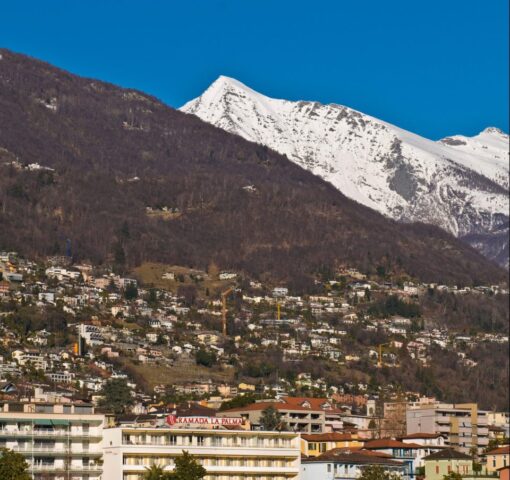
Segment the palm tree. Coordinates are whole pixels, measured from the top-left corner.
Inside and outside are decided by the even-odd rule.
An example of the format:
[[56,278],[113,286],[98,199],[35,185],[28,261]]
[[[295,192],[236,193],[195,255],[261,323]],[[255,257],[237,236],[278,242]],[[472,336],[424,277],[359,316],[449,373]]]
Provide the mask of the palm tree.
[[149,468],[146,468],[143,479],[146,480],[162,480],[165,478],[165,474],[163,468],[158,465],[153,465]]

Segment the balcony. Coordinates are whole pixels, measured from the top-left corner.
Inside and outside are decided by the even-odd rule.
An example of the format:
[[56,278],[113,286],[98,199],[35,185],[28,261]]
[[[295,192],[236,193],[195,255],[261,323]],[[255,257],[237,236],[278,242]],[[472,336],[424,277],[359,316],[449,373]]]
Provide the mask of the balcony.
[[52,447],[54,448],[46,447],[11,447],[10,449],[18,453],[26,455],[38,454],[42,454],[46,456],[61,456],[65,455],[78,456],[95,456],[99,457],[103,455],[101,451],[95,451],[90,449],[74,448],[67,449],[62,447]]
[[38,438],[47,437],[53,438],[64,437],[81,438],[79,437],[92,438],[101,438],[101,434],[93,431],[77,431],[62,429],[55,430],[45,429],[34,429],[14,430],[0,429],[0,438],[13,437],[34,437]]
[[38,472],[54,472],[58,473],[65,472],[83,472],[85,473],[90,472],[95,473],[93,472],[102,473],[102,466],[96,465],[81,466],[73,465],[64,466],[64,465],[57,466],[49,464],[35,464],[29,467],[29,471]]

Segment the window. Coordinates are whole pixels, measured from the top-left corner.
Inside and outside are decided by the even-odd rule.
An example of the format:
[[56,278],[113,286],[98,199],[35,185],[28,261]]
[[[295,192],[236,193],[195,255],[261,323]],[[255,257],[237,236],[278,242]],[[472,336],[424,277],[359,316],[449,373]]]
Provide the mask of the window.
[[332,470],[332,466],[333,465],[329,464],[327,466],[327,471],[329,474]]
[[439,474],[439,465],[436,465],[435,469],[435,473],[438,474]]

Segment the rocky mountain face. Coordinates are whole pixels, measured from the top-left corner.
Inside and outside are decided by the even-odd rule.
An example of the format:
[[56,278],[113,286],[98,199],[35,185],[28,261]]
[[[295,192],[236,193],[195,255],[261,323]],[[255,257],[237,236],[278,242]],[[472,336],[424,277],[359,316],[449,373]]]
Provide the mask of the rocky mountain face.
[[[285,283],[295,292],[314,288],[313,276],[341,265],[350,265],[369,273],[383,267],[385,271],[430,282],[476,284],[503,281],[506,273],[467,245],[437,227],[421,224],[401,224],[348,198],[330,184],[267,147],[253,143],[165,105],[147,94],[70,74],[45,63],[0,48],[0,249],[15,250],[30,256],[64,254],[68,238],[75,259],[116,265],[125,270],[148,261],[206,269],[212,261],[222,269],[233,269],[253,278]],[[386,163],[396,162],[393,156]]]
[[294,162],[329,182],[348,197],[393,219],[403,222],[422,222],[436,225],[471,244],[491,259],[508,268],[508,244],[509,200],[509,136],[495,128],[488,128],[475,137],[453,136],[434,142],[370,116],[341,105],[302,101],[294,102],[269,98],[230,78],[220,77],[199,97],[185,104],[181,109],[227,131],[241,136],[246,139],[269,147],[285,155]]

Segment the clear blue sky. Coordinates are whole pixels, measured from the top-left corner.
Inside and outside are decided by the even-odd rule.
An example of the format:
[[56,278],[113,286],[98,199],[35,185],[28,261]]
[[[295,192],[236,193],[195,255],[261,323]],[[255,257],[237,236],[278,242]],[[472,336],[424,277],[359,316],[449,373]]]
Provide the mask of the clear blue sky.
[[146,91],[177,107],[198,95],[220,74],[231,76],[270,96],[281,98],[314,100],[344,104],[434,139],[457,133],[472,135],[491,124],[508,132],[508,0],[169,0],[165,1],[97,0],[2,1],[0,12],[0,46],[40,58],[75,73]]

